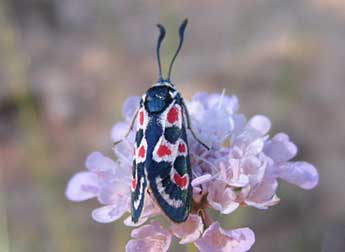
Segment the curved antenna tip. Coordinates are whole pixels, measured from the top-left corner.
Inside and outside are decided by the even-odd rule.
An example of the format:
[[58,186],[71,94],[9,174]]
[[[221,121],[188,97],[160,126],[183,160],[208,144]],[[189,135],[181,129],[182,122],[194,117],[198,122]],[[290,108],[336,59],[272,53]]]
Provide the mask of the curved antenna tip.
[[155,25],[161,30],[165,30],[163,25],[159,23]]
[[171,76],[172,68],[176,58],[180,51],[184,40],[184,34],[186,27],[188,23],[188,19],[185,19],[181,24],[179,28],[179,35],[180,41],[177,49],[174,56],[173,57],[170,63],[167,79],[169,82]]
[[188,23],[188,19],[185,19],[181,24],[179,28],[179,31],[180,37],[183,36],[185,30]]
[[161,44],[164,38],[166,33],[165,30],[164,26],[160,24],[157,24],[157,26],[159,29],[159,35],[156,48],[157,60],[158,64],[159,76],[159,81],[163,80],[162,70],[161,66],[160,51]]
[[158,27],[160,31],[160,36],[159,34],[160,39],[163,39],[165,35],[166,31],[165,33],[165,27],[161,24],[157,24],[156,26]]
[[181,27],[184,26],[182,27],[186,27],[188,23],[188,18],[187,18],[182,22]]

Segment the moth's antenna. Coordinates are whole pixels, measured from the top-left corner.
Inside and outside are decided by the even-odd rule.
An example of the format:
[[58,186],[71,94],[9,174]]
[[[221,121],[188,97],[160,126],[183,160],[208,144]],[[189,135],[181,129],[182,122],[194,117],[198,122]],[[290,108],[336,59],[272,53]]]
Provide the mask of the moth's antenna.
[[180,51],[183,44],[185,28],[186,28],[188,21],[188,19],[185,19],[182,23],[179,28],[179,45],[175,53],[175,54],[172,59],[169,68],[169,73],[168,71],[167,81],[170,81],[170,79],[172,68],[176,58]]
[[162,69],[161,66],[160,51],[160,47],[162,42],[164,38],[166,33],[165,30],[164,26],[160,24],[157,24],[157,26],[159,29],[160,34],[159,35],[157,43],[156,51],[158,64],[159,76],[159,82],[163,81]]

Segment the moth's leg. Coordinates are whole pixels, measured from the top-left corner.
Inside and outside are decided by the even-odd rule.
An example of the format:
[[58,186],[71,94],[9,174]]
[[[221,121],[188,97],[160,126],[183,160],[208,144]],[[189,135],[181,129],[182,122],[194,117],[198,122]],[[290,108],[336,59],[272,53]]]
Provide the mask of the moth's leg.
[[187,129],[190,130],[191,133],[195,140],[205,148],[208,150],[210,150],[210,147],[209,147],[203,142],[199,139],[193,130],[191,125],[191,121],[188,110],[183,100],[182,105],[183,109],[185,112],[186,117],[187,121]]
[[[132,130],[136,119],[139,111],[140,107],[138,107],[135,112],[131,119],[130,124],[130,126],[127,132],[123,138],[127,138],[130,133]],[[113,146],[115,146],[123,141],[123,139],[121,139],[113,143]]]

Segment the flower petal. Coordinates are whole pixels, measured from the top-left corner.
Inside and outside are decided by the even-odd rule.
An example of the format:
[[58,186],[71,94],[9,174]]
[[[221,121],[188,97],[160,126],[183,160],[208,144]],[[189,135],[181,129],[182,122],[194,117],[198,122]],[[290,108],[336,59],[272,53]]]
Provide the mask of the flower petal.
[[279,198],[275,195],[277,190],[278,184],[277,180],[273,178],[265,178],[265,179],[251,188],[251,190],[248,197],[245,201],[246,204],[255,207],[259,209],[266,209],[270,206],[272,206],[278,203],[279,202]]
[[249,177],[245,174],[244,174],[242,169],[241,168],[240,159],[239,159],[229,158],[231,159],[227,159],[228,163],[226,164],[222,162],[219,165],[219,175],[218,179],[227,184],[234,187],[242,187],[246,186],[249,182]]
[[208,104],[208,100],[207,102],[208,97],[208,93],[206,92],[198,92],[192,96],[192,101],[200,102],[202,105],[207,106]]
[[303,161],[299,162],[293,162],[287,163],[286,168],[287,169],[283,169],[280,173],[280,177],[288,182],[296,185],[302,188],[307,190],[312,189],[318,184],[319,180],[319,175],[315,167],[307,162],[301,162]]
[[239,204],[239,203],[235,202],[236,196],[236,194],[230,188],[226,186],[226,184],[221,181],[217,180],[219,181],[216,181],[208,187],[208,193],[207,198],[208,202],[214,209],[218,210],[222,213],[224,214],[228,214],[232,212],[238,208]]
[[277,195],[272,195],[274,196],[270,199],[266,201],[262,202],[256,202],[249,200],[245,200],[244,202],[249,206],[254,207],[258,209],[265,210],[269,208],[267,207],[273,206],[279,203],[280,201],[280,200]]
[[91,172],[79,172],[72,177],[68,183],[65,193],[66,196],[69,200],[78,202],[82,201],[96,197],[99,190],[99,183],[97,175]]
[[100,223],[109,223],[117,220],[117,219],[121,218],[124,213],[127,212],[128,208],[128,206],[127,205],[122,203],[123,202],[119,202],[118,204],[104,206],[96,209],[92,211],[92,218],[96,221]]
[[235,187],[242,187],[246,186],[249,182],[249,178],[248,176],[244,174],[240,174],[238,178],[233,179],[229,181],[228,180],[228,185]]
[[138,96],[131,96],[127,98],[124,103],[122,112],[123,116],[126,120],[131,120],[136,110],[139,106],[139,103],[141,98]]
[[264,145],[264,141],[267,139],[261,137],[255,140],[248,145],[246,149],[246,155],[256,155],[260,153],[263,149]]
[[297,153],[297,149],[296,145],[292,142],[290,141],[289,136],[283,133],[278,133],[280,134],[275,135],[270,141],[266,142],[264,149],[264,153],[275,161],[275,162],[280,163],[285,162],[295,157]]
[[113,142],[117,142],[124,139],[125,136],[129,128],[129,127],[128,123],[122,122],[118,122],[120,123],[116,123],[112,128],[111,133],[111,137],[113,141]]
[[201,238],[195,242],[196,247],[202,252],[215,252],[213,251],[222,252],[246,252],[251,248],[255,241],[255,236],[252,230],[248,228],[243,228],[232,230],[223,230],[220,226],[218,222],[215,222],[206,230]]
[[202,140],[208,145],[213,144],[213,146],[221,146],[223,143],[226,137],[228,137],[232,131],[234,126],[234,122],[228,112],[223,108],[215,108],[215,107],[208,110],[204,113],[202,118],[200,121],[200,127],[203,130],[198,134],[202,136]]
[[253,129],[254,129],[258,132],[263,136],[263,135],[267,134],[271,127],[271,122],[266,116],[260,115],[256,115],[249,120],[248,125],[249,126]]
[[203,105],[200,102],[196,101],[189,101],[191,102],[187,102],[187,104],[188,110],[190,114],[193,119],[194,124],[193,125],[199,121],[203,119],[205,109]]
[[158,221],[153,221],[152,223],[145,225],[137,229],[134,229],[131,234],[132,237],[136,239],[142,239],[148,237],[150,237],[158,239],[165,239],[171,235],[168,230],[164,229],[159,223]]
[[129,240],[126,246],[126,252],[163,252],[163,251],[159,245],[155,242],[149,239],[141,239],[139,240]]
[[112,181],[108,181],[102,185],[99,195],[98,193],[98,198],[99,202],[105,205],[110,205],[120,202],[118,201],[125,202],[123,203],[129,202],[131,193],[130,192],[130,181],[125,178],[121,179],[123,180],[118,180],[121,178],[116,178],[116,180]]
[[226,109],[228,112],[232,114],[237,112],[239,109],[239,102],[237,96],[233,96],[235,95],[231,96],[225,96],[224,98],[223,105]]
[[85,162],[85,165],[88,170],[98,172],[108,171],[112,171],[116,165],[114,161],[111,159],[103,155],[102,153],[98,152],[92,152],[87,158]]
[[181,239],[179,243],[182,244],[190,243],[196,241],[201,235],[203,231],[203,223],[201,218],[199,215],[191,214],[190,214],[186,222],[179,224],[173,224],[171,227],[172,232],[177,238]]
[[212,175],[207,173],[208,174],[205,174],[192,180],[191,184],[192,184],[193,187],[198,186],[205,183],[210,182],[208,181],[212,180]]
[[145,225],[133,230],[131,234],[135,240],[131,240],[127,243],[126,250],[128,252],[135,252],[139,251],[140,252],[144,251],[153,252],[165,252],[169,249],[171,242],[171,234],[165,229],[156,221],[155,221],[150,224]]
[[233,116],[232,114],[233,125],[233,129],[232,135],[231,137],[233,141],[236,137],[238,135],[243,131],[246,125],[247,121],[246,117],[242,114],[235,114]]

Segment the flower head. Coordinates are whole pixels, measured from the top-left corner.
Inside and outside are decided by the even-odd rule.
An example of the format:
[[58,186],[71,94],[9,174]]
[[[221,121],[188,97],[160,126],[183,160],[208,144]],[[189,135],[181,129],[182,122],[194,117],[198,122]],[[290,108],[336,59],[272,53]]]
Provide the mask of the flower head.
[[[149,194],[145,199],[145,208],[138,223],[132,223],[131,218],[127,217],[124,222],[128,226],[141,226],[131,232],[133,239],[129,241],[125,250],[129,252],[142,251],[167,251],[171,242],[172,234],[179,239],[181,244],[194,243],[200,252],[218,251],[231,252],[244,252],[249,250],[255,241],[254,233],[248,228],[242,228],[231,230],[223,230],[218,223],[210,219],[207,213],[208,209],[212,208],[223,214],[230,214],[244,206],[249,206],[260,209],[266,209],[280,202],[276,192],[279,184],[277,179],[281,179],[305,189],[313,189],[318,183],[318,173],[314,166],[306,162],[300,161],[291,161],[297,153],[297,147],[285,133],[280,133],[270,138],[268,134],[271,126],[270,120],[261,114],[248,119],[242,114],[238,113],[239,105],[237,97],[218,94],[197,93],[187,104],[192,121],[193,130],[211,149],[207,150],[192,137],[188,136],[192,170],[193,204],[192,211],[186,222],[179,224],[173,224],[167,229],[163,227],[156,221],[143,225],[147,220],[163,213]],[[71,178],[67,186],[66,193],[67,198],[73,201],[80,201],[96,198],[103,206],[92,211],[93,220],[104,223],[114,221],[130,213],[132,160],[135,134],[132,130],[126,139],[123,138],[130,125],[130,120],[139,103],[140,97],[129,97],[125,103],[123,109],[124,120],[114,125],[111,135],[113,141],[124,140],[114,147],[114,152],[117,157],[115,161],[97,152],[91,153],[86,160],[87,171],[79,172]]]

